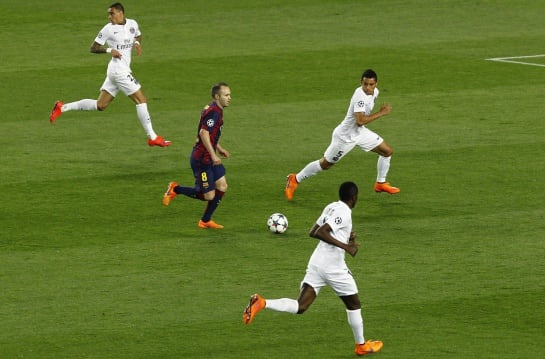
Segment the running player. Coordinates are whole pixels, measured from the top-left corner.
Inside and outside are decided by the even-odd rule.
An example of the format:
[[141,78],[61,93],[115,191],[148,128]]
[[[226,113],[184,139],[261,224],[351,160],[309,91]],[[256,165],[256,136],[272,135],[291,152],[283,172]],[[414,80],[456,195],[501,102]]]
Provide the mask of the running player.
[[347,319],[352,330],[355,341],[355,353],[360,356],[380,351],[383,345],[381,341],[369,340],[365,342],[363,319],[361,313],[361,304],[356,283],[345,262],[345,251],[353,257],[357,254],[359,245],[355,241],[355,234],[352,230],[352,222],[351,211],[355,207],[358,197],[358,187],[352,182],[344,182],[339,189],[339,201],[328,204],[310,231],[310,236],[320,240],[315,249],[308,263],[305,277],[301,283],[301,291],[297,300],[288,298],[276,299],[265,299],[258,294],[253,295],[243,314],[243,324],[250,324],[258,312],[264,308],[294,314],[302,314],[308,309],[324,286],[329,285],[340,298],[346,307]]
[[339,161],[356,146],[367,152],[372,151],[378,154],[377,176],[374,188],[375,192],[383,192],[394,194],[401,192],[399,188],[391,186],[386,180],[390,165],[390,160],[394,150],[377,134],[365,127],[369,123],[391,112],[391,105],[383,104],[378,112],[371,114],[376,100],[379,94],[377,86],[378,77],[374,70],[369,69],[363,72],[360,82],[361,86],[356,89],[351,99],[347,113],[343,121],[334,129],[331,142],[321,159],[309,163],[297,174],[292,173],[288,175],[285,190],[285,195],[288,200],[292,200],[296,189],[300,182],[322,171],[330,168]]
[[179,186],[177,182],[170,182],[163,197],[163,205],[168,206],[171,200],[179,194],[208,202],[203,215],[197,224],[201,228],[207,228],[220,229],[225,227],[211,220],[213,214],[220,203],[227,189],[226,172],[220,156],[227,158],[230,154],[219,143],[223,125],[223,109],[231,104],[231,92],[229,87],[226,83],[220,82],[212,87],[211,94],[213,101],[204,108],[201,115],[197,131],[197,137],[190,158],[190,163],[195,179],[195,185],[191,187]]
[[83,99],[75,102],[65,103],[58,101],[54,104],[50,117],[50,122],[54,123],[59,116],[66,112],[75,110],[84,111],[104,111],[114,99],[118,92],[121,91],[134,101],[138,118],[148,137],[148,145],[164,147],[169,146],[171,142],[156,134],[153,128],[147,105],[147,100],[142,91],[139,83],[133,76],[130,66],[132,49],[134,48],[138,56],[142,54],[141,40],[141,33],[136,21],[125,17],[123,4],[114,2],[108,9],[108,23],[100,30],[91,47],[91,52],[98,54],[106,53],[111,55],[111,59],[108,65],[106,78],[102,86],[97,100],[89,99]]

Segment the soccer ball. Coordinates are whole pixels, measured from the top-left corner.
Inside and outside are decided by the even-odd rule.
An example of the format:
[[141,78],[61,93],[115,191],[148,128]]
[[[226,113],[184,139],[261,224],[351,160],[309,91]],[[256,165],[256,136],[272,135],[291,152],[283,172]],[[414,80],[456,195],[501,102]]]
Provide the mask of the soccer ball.
[[288,226],[288,221],[286,216],[281,213],[274,213],[268,218],[267,223],[268,228],[272,233],[279,234],[283,233],[287,230]]

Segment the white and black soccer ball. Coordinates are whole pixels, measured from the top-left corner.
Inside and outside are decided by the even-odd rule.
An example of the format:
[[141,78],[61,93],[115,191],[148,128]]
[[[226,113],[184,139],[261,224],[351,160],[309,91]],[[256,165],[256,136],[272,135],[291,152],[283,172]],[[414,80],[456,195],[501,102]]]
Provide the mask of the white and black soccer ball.
[[286,216],[281,213],[274,213],[268,218],[267,223],[268,228],[272,233],[279,234],[283,233],[287,230],[288,226],[288,221]]

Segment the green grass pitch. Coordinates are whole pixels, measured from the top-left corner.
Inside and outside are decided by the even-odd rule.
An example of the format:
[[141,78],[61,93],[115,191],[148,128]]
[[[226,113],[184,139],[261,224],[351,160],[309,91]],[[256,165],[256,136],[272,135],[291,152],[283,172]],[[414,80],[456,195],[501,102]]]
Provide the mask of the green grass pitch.
[[[108,57],[90,54],[89,48],[98,30],[106,23],[108,2],[6,0],[0,6],[0,104],[0,358],[353,358],[352,336],[341,301],[328,288],[302,317],[264,310],[248,328],[242,324],[242,310],[254,291],[271,298],[295,297],[315,241],[306,234],[324,205],[334,200],[339,183],[350,179],[360,186],[360,201],[353,212],[354,228],[362,245],[358,257],[346,259],[360,286],[366,337],[385,341],[378,358],[545,358],[545,199],[542,182],[545,177],[544,67],[497,62],[486,59],[543,54],[543,1],[467,0],[289,1],[124,1],[127,16],[137,19],[143,33],[143,57],[133,57],[133,72],[143,85],[156,131],[174,142],[170,148],[149,148],[130,99],[120,95],[105,112],[69,112],[50,125],[47,117],[54,101],[96,97],[104,76]],[[333,130],[343,117],[362,70],[371,67],[379,73],[380,102],[392,103],[392,114],[370,125],[395,148],[389,180],[403,191],[396,197],[372,192],[377,156],[355,150],[332,169],[302,183],[290,204],[283,198],[284,177],[323,155]],[[168,181],[192,182],[188,160],[201,107],[208,102],[210,85],[221,80],[231,84],[233,102],[226,111],[222,144],[233,156],[225,162],[230,187],[214,218],[227,227],[222,231],[200,230],[196,225],[205,204],[178,196],[167,209],[160,202]],[[268,233],[264,222],[273,212],[286,213],[291,227],[281,237]]]

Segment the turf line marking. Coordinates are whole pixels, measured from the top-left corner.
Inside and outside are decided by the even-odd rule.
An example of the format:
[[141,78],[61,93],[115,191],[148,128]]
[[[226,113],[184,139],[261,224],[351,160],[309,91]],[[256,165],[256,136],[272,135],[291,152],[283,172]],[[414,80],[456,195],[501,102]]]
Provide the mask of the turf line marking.
[[530,62],[520,61],[514,61],[517,59],[525,59],[534,58],[545,57],[545,55],[530,55],[526,56],[505,57],[495,58],[489,58],[484,60],[492,61],[510,63],[526,65],[530,66],[534,66],[545,67],[545,64],[534,63]]

